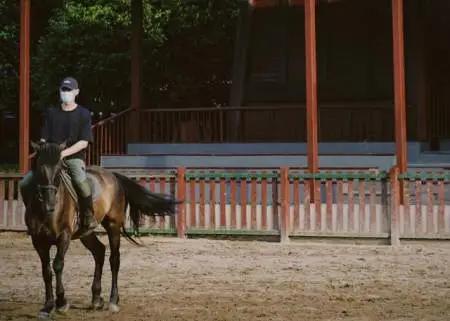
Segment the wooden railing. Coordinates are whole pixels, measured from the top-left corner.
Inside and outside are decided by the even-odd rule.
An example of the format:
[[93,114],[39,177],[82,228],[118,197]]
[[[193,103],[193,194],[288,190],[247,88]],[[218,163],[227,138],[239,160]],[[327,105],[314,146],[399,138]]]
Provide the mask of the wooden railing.
[[450,233],[450,213],[447,211],[450,204],[450,175],[449,171],[444,172],[426,172],[410,173],[399,175],[399,179],[403,184],[403,195],[404,199],[403,204],[400,204],[399,219],[399,236],[406,238],[424,237],[433,238],[437,238]]
[[429,108],[429,119],[428,121],[429,125],[428,127],[430,139],[440,139],[444,138],[449,139],[450,137],[450,94],[447,86],[440,86],[429,86],[429,100],[428,104]]
[[[206,170],[202,171],[185,169],[161,170],[130,176],[148,189],[160,193],[170,194],[185,202],[178,205],[176,217],[145,218],[141,225],[140,233],[176,234],[180,237],[199,234],[228,235],[255,235],[279,237],[283,242],[292,237],[345,237],[390,239],[396,245],[400,239],[450,239],[450,172],[419,172],[400,175],[395,167],[389,174],[384,172],[321,172],[314,175],[285,167],[277,170],[265,171],[249,169],[245,171]],[[24,219],[24,209],[17,186],[20,175],[0,175],[0,230],[25,230]],[[311,197],[310,186],[313,179],[317,182],[315,196]],[[403,202],[400,196],[403,185]],[[127,218],[127,228],[131,227]]]
[[25,219],[24,221],[25,208],[20,194],[18,190],[18,184],[23,175],[18,174],[9,173],[0,173],[0,230],[16,230],[25,231]]
[[110,154],[126,154],[126,146],[128,142],[130,119],[132,111],[131,108],[123,111],[117,114],[104,119],[94,124],[92,128],[94,139],[93,143],[89,145],[87,153],[87,163],[90,165],[99,164],[101,155]]
[[[128,109],[118,114],[105,119],[93,125],[94,143],[89,146],[88,159],[88,164],[99,164],[101,155],[113,154],[118,155],[126,153],[126,144],[132,142],[149,143],[211,143],[234,142],[297,142],[306,140],[305,119],[305,105],[296,105],[205,108],[147,109],[135,111]],[[320,135],[319,140],[324,141],[393,141],[393,112],[392,105],[387,102],[335,103],[321,104],[319,121]],[[415,129],[415,113],[409,112],[408,120],[411,124],[408,128]],[[408,137],[413,138],[415,133],[409,133]]]
[[[306,141],[305,105],[299,104],[295,105],[204,108],[148,109],[139,111],[141,126],[139,141],[144,143],[205,142],[273,142]],[[319,110],[319,139],[323,141],[392,141],[394,136],[393,108],[390,102],[362,102],[360,103],[321,103]],[[408,118],[410,132],[408,137],[415,138],[415,112],[409,107]]]

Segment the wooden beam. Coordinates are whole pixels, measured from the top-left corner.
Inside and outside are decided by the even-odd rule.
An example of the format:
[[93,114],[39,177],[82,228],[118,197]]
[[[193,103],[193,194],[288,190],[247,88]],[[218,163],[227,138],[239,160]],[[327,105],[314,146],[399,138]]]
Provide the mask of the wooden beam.
[[[305,28],[306,72],[306,105],[307,141],[308,151],[307,149],[308,168],[309,172],[314,173],[318,172],[318,148],[317,95],[317,72],[316,49],[316,8],[315,4],[316,0],[305,0]],[[316,190],[315,185],[316,181],[312,181],[311,188],[311,200],[315,199],[314,194]]]
[[19,169],[21,173],[26,173],[29,169],[29,117],[30,85],[30,18],[31,0],[21,0],[20,5],[20,78],[19,117]]
[[404,41],[404,27],[403,4],[403,0],[392,0],[392,11],[393,33],[393,47],[394,79],[395,115],[395,130],[396,152],[396,160],[400,173],[403,173],[407,171],[407,138],[406,131],[407,127],[406,118],[406,100],[405,77]]
[[142,80],[142,48],[143,26],[143,0],[131,0],[131,7],[132,30],[131,41],[131,108],[135,109],[131,118],[130,131],[132,141],[138,141],[139,139],[140,126],[139,115],[139,110],[142,104],[142,90],[141,86]]
[[[245,3],[241,3],[237,26],[236,43],[234,53],[232,76],[232,85],[230,93],[230,106],[239,107],[244,105],[244,99],[246,88],[246,74],[248,61],[249,57],[248,58],[252,20],[254,8]],[[243,134],[242,119],[243,113],[240,111],[235,111],[228,116],[231,121],[226,125],[226,137],[237,141],[242,139]]]

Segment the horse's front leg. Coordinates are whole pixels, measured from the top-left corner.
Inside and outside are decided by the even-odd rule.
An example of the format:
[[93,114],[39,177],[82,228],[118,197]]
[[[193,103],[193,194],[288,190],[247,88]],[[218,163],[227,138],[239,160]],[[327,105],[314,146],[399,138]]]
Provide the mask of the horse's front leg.
[[44,319],[50,318],[50,314],[55,306],[52,284],[52,275],[50,263],[50,243],[44,238],[33,236],[32,241],[34,247],[38,253],[41,261],[42,269],[42,273],[45,285],[45,289],[46,297],[44,307],[41,309],[38,317]]
[[53,269],[55,273],[56,277],[56,307],[58,312],[64,313],[69,309],[69,305],[66,300],[65,295],[62,279],[62,274],[64,266],[64,259],[70,243],[70,234],[65,230],[59,237],[57,241],[57,252],[55,258],[53,262]]

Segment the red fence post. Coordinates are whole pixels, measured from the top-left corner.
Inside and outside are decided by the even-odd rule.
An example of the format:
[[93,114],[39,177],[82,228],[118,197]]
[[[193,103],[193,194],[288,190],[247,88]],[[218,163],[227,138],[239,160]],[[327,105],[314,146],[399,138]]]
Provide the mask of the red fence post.
[[391,229],[390,233],[391,245],[396,246],[400,245],[399,230],[399,223],[400,201],[400,193],[399,172],[399,168],[396,166],[391,169],[390,173],[391,193],[391,216],[390,214]]
[[281,181],[281,209],[280,242],[284,243],[289,241],[289,202],[290,204],[289,195],[289,179],[288,175],[289,171],[288,167],[283,167],[280,169]]
[[186,195],[185,169],[185,168],[180,166],[177,170],[177,199],[182,202],[178,205],[177,212],[177,234],[179,238],[186,238],[186,205],[185,201]]

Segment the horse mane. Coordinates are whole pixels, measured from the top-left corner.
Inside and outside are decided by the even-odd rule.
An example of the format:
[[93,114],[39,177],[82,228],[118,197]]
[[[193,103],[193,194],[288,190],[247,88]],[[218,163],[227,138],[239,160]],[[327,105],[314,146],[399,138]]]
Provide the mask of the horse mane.
[[37,153],[38,159],[38,163],[41,165],[56,165],[60,160],[61,154],[61,150],[59,145],[54,143],[45,143],[40,146],[38,154]]

